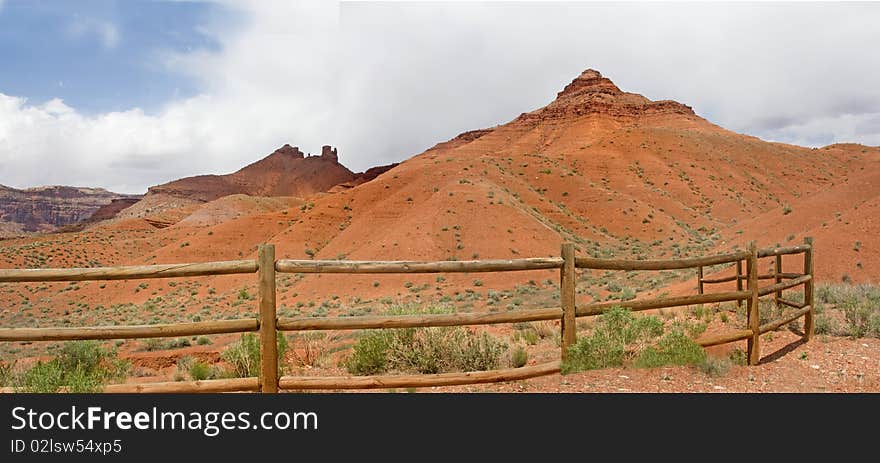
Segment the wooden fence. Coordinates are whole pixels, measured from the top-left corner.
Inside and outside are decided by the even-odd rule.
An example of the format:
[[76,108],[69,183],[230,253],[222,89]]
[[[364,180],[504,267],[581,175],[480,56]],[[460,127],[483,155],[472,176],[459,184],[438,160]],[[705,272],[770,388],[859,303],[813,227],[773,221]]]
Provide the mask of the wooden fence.
[[[808,237],[803,245],[758,250],[754,241],[750,242],[747,251],[697,258],[666,260],[622,260],[576,257],[572,243],[562,244],[561,257],[499,260],[417,262],[397,261],[275,260],[274,244],[259,246],[258,259],[208,263],[74,269],[0,269],[0,282],[30,282],[146,279],[258,273],[258,318],[150,325],[53,328],[0,328],[0,341],[53,341],[145,338],[252,332],[259,332],[261,358],[260,377],[134,384],[105,385],[104,392],[221,392],[244,391],[277,392],[281,390],[390,388],[440,386],[509,381],[559,373],[561,360],[525,367],[485,371],[418,375],[343,376],[337,377],[278,376],[277,331],[338,330],[455,326],[557,320],[561,322],[561,359],[576,341],[576,318],[598,315],[617,305],[637,311],[731,301],[747,303],[747,328],[697,339],[703,347],[748,340],[748,364],[756,365],[760,357],[759,336],[801,317],[805,318],[804,340],[809,340],[813,332],[813,241]],[[510,310],[502,313],[467,313],[340,317],[308,317],[278,318],[276,314],[276,273],[342,273],[346,274],[411,273],[461,273],[523,271],[560,268],[560,307]],[[694,268],[698,270],[698,294],[645,300],[603,302],[577,306],[575,302],[576,272],[577,268],[631,271],[683,269]],[[791,306],[797,310],[782,319],[759,325],[758,299],[771,293],[777,305]],[[782,273],[782,255],[804,254],[803,273]],[[735,263],[737,274],[731,277],[705,278],[703,267]],[[782,290],[804,284],[804,304],[782,299]],[[736,281],[737,291],[704,293],[704,284]],[[772,275],[758,275],[758,259],[773,256],[777,261]],[[774,285],[759,287],[758,280],[774,280]],[[743,261],[746,265],[746,275],[742,270]]]

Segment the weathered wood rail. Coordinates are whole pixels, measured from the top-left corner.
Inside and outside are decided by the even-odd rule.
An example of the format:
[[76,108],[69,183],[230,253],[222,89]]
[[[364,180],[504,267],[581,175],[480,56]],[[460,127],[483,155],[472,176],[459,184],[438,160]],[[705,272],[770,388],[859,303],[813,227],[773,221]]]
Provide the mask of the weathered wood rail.
[[[0,328],[0,341],[43,341],[123,339],[255,332],[259,334],[261,356],[260,377],[133,384],[114,384],[103,387],[105,392],[149,392],[153,393],[257,391],[271,393],[281,390],[352,389],[441,386],[518,380],[560,372],[560,361],[522,367],[487,371],[437,374],[322,377],[278,376],[277,332],[282,331],[377,329],[477,325],[559,320],[561,327],[561,360],[576,341],[576,318],[598,315],[617,306],[639,311],[713,303],[746,301],[748,306],[747,328],[702,337],[695,342],[705,347],[747,340],[749,364],[758,364],[760,335],[803,317],[805,329],[804,339],[809,340],[813,333],[813,245],[808,237],[803,245],[758,250],[754,241],[745,251],[705,257],[669,260],[623,260],[576,257],[573,244],[562,244],[561,257],[493,260],[419,262],[409,261],[348,261],[275,259],[274,245],[260,245],[257,259],[222,262],[77,269],[0,269],[0,282],[31,282],[146,279],[257,273],[259,291],[256,317],[244,319],[146,325],[48,328]],[[276,317],[276,273],[339,273],[348,274],[509,272],[560,269],[560,307],[508,311],[501,313],[467,313],[342,317]],[[576,307],[576,269],[650,271],[695,268],[698,273],[698,294],[642,300],[595,303]],[[773,294],[775,303],[795,308],[794,312],[778,320],[758,325],[758,298]],[[781,255],[804,254],[804,273],[782,273]],[[707,278],[703,274],[705,266],[735,264],[736,276]],[[782,299],[782,290],[804,285],[804,304]],[[774,274],[757,275],[758,258],[774,257],[776,261]],[[736,291],[705,293],[704,284],[736,282]],[[774,284],[759,288],[758,280],[774,280]],[[743,274],[743,261],[748,271]]]

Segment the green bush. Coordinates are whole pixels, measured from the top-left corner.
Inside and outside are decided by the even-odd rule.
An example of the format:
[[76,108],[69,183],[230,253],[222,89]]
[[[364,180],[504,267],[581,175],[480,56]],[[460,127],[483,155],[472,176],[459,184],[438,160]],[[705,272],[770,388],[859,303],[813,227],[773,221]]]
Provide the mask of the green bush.
[[510,359],[511,366],[515,368],[519,368],[525,366],[528,361],[528,353],[523,347],[519,346],[511,352]]
[[632,288],[626,287],[620,292],[618,296],[621,301],[628,301],[636,298],[637,294],[636,290]]
[[175,375],[175,379],[180,380],[186,379],[186,376],[196,381],[216,378],[220,375],[220,371],[212,366],[191,356],[186,356],[179,359],[177,363],[177,371]]
[[706,354],[702,347],[697,344],[683,332],[678,330],[674,330],[661,337],[654,346],[648,346],[641,352],[634,362],[637,367],[650,368],[666,365],[678,365],[701,364],[706,361]]
[[613,307],[598,317],[596,327],[591,335],[582,337],[570,348],[568,357],[561,367],[564,373],[586,370],[605,368],[622,365],[627,360],[631,360],[636,345],[644,345],[661,334],[663,330],[662,321],[653,316],[635,317],[630,310],[618,307]]
[[64,344],[56,358],[46,362],[39,361],[14,380],[18,390],[26,392],[44,393],[57,392],[64,386],[68,392],[98,392],[108,380],[125,378],[130,368],[130,363],[116,358],[116,349],[105,349],[97,341],[77,341]]
[[389,362],[388,357],[388,352],[393,341],[394,337],[391,330],[379,330],[362,336],[354,346],[352,354],[345,359],[342,364],[351,374],[369,375],[376,374],[387,371]]
[[190,366],[189,371],[190,377],[194,380],[203,380],[208,379],[212,377],[212,371],[211,366],[205,363],[200,361],[196,361]]
[[859,338],[869,336],[880,337],[880,310],[867,304],[847,303],[843,308],[849,335],[855,338]]
[[30,368],[24,372],[17,382],[19,390],[23,392],[36,393],[47,393],[58,392],[65,382],[65,375],[58,362],[53,360],[46,362],[39,361]]
[[[232,369],[232,375],[235,377],[252,377],[259,376],[260,366],[260,346],[259,339],[254,333],[246,333],[241,335],[240,340],[227,347],[221,354],[221,359],[229,363]],[[288,346],[286,337],[281,333],[277,333],[277,347],[279,367]]]
[[155,351],[177,349],[191,346],[190,340],[186,338],[168,339],[150,338],[142,342],[141,347],[137,350],[142,351]]
[[[504,343],[485,333],[477,334],[460,327],[432,327],[377,330],[370,330],[361,335],[354,347],[352,353],[341,363],[350,373],[364,375],[376,374],[392,370],[399,371],[417,372],[427,374],[451,371],[476,371],[492,369],[498,366],[500,357],[507,347]],[[423,309],[410,306],[393,307],[388,313],[394,315],[421,313],[448,313],[449,309],[433,307]]]
[[837,321],[825,314],[816,314],[815,319],[814,329],[816,334],[823,334],[832,335],[837,332],[838,326]]
[[594,330],[590,335],[581,337],[570,349],[567,357],[562,366],[563,373],[620,366],[630,363],[635,366],[647,368],[665,365],[699,364],[706,361],[706,355],[703,349],[687,335],[685,331],[692,331],[689,327],[682,325],[675,325],[672,330],[664,334],[663,322],[655,316],[636,316],[629,310],[615,306],[599,316]]
[[[817,286],[815,296],[817,301],[816,308],[816,332],[822,334],[838,334],[847,335],[857,338],[868,336],[880,337],[880,286],[863,284],[859,285],[839,284]],[[824,314],[825,304],[833,306],[843,311],[845,325],[841,326],[832,318]]]

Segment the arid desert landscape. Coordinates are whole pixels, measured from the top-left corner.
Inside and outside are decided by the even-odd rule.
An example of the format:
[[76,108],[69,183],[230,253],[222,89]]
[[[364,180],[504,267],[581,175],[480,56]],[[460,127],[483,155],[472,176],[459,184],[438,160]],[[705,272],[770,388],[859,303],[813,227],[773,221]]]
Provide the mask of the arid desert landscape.
[[[747,366],[745,340],[672,355],[666,363],[648,360],[645,351],[660,352],[673,333],[697,340],[725,330],[748,328],[746,306],[726,301],[633,313],[623,311],[577,319],[578,356],[602,351],[610,357],[563,364],[563,374],[488,384],[414,388],[374,388],[386,392],[880,392],[880,245],[880,148],[844,143],[811,148],[766,141],[716,126],[679,101],[653,100],[620,88],[598,71],[589,68],[562,88],[548,105],[515,115],[505,124],[468,131],[402,161],[356,173],[341,164],[332,139],[313,156],[293,140],[271,153],[254,153],[254,162],[233,173],[171,179],[139,195],[117,194],[95,187],[0,188],[0,269],[92,268],[256,259],[260,244],[273,243],[277,259],[353,261],[459,261],[559,257],[562,243],[573,243],[576,257],[635,260],[682,259],[744,251],[752,240],[761,248],[795,246],[814,239],[814,337],[804,343],[803,317],[761,335],[760,364]],[[288,375],[331,376],[452,372],[525,367],[560,358],[560,320],[465,327],[281,332],[279,370]],[[203,380],[251,376],[255,338],[234,334],[95,341],[12,341],[0,343],[3,390],[99,390],[103,385]],[[560,271],[556,269],[515,272],[385,275],[278,273],[276,296],[278,318],[355,317],[387,314],[496,313],[560,306]],[[108,281],[0,283],[0,328],[146,325],[257,317],[260,290],[253,275],[218,275],[205,277]],[[697,276],[693,269],[650,271],[577,270],[575,305],[697,294]],[[761,299],[761,323],[793,309]],[[803,272],[802,255],[781,256],[784,272]],[[734,276],[732,265],[706,266],[706,278]],[[705,286],[705,293],[738,290],[734,280]],[[783,299],[804,302],[804,289],[785,289]],[[761,259],[757,274],[774,273],[774,262]]]

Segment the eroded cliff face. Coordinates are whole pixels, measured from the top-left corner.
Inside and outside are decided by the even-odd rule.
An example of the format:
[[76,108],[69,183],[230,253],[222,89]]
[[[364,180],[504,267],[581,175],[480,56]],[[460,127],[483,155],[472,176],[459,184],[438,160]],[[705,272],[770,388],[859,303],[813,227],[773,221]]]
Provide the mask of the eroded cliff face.
[[32,232],[51,232],[63,227],[89,219],[99,209],[110,204],[115,200],[126,200],[137,199],[137,196],[117,194],[103,189],[60,186],[39,187],[21,190],[0,185],[0,236]]
[[516,121],[523,123],[536,123],[561,119],[570,119],[591,114],[597,114],[622,120],[629,120],[653,116],[672,115],[701,119],[696,115],[691,107],[671,100],[653,101],[639,94],[621,91],[613,82],[596,70],[588,69],[576,78],[557,94],[556,99],[548,105],[535,111],[522,114]]

